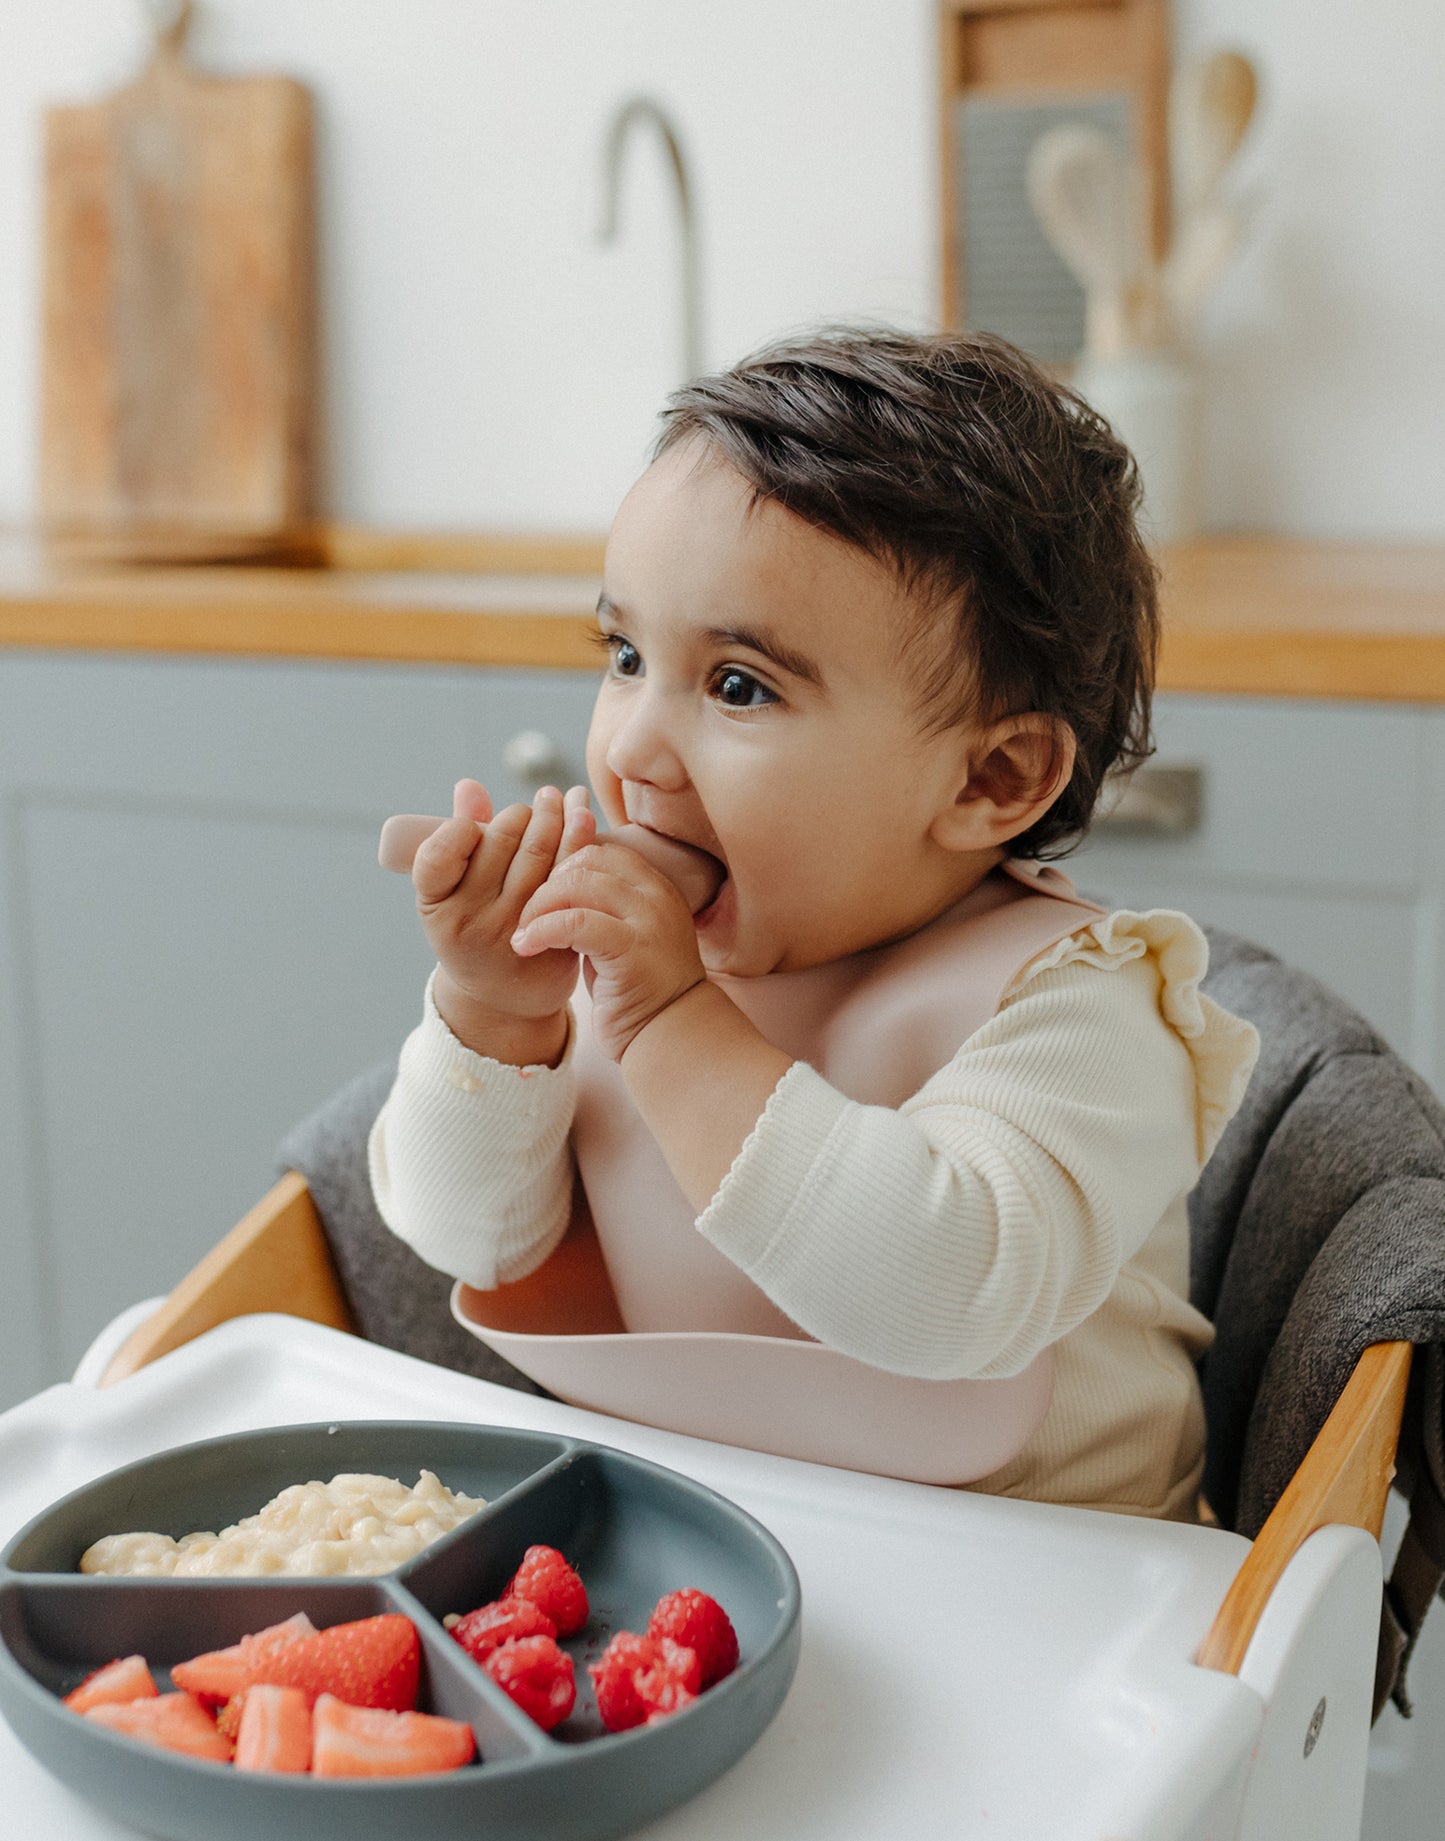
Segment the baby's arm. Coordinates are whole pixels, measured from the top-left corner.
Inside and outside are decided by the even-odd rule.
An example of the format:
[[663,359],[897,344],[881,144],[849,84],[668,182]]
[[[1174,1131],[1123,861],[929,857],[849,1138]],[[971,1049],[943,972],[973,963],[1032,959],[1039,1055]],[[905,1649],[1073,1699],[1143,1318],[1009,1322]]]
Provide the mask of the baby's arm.
[[556,864],[596,834],[585,788],[540,790],[532,807],[512,807],[493,818],[487,793],[474,781],[461,781],[455,791],[453,816],[423,838],[411,865],[419,915],[439,963],[426,991],[423,1021],[402,1049],[396,1083],[370,1134],[369,1157],[373,1191],[383,1220],[427,1262],[483,1290],[524,1276],[545,1261],[568,1227],[574,1170],[567,1138],[574,1106],[567,1000],[578,976],[576,954],[560,950],[523,963],[508,944],[521,908]]
[[[804,1063],[792,1064],[701,1213],[698,1229],[806,1331],[828,1345],[879,1367],[932,1379],[1011,1375],[1096,1310],[1170,1206],[1192,1186],[1201,1164],[1198,1070],[1190,1047],[1160,1013],[1160,974],[1151,958],[1108,969],[1078,962],[1037,975],[900,1109],[853,1103]],[[661,1068],[662,1036],[646,1032],[659,1061],[645,1108],[655,1131],[685,1136],[689,1119],[710,1115],[728,1084],[704,1041],[678,1042],[669,1068]],[[1249,1071],[1253,1032],[1233,1019],[1210,1023],[1207,1047],[1227,1081]]]
[[[1192,1052],[1161,1012],[1161,974],[1154,956],[1041,968],[918,1094],[897,1109],[852,1102],[811,1068],[776,1049],[704,973],[686,913],[649,872],[594,848],[576,853],[527,904],[516,944],[521,953],[572,944],[593,962],[593,1025],[698,1217],[698,1229],[802,1328],[832,1348],[893,1372],[940,1379],[1014,1374],[1098,1308],[1169,1206],[1192,1186],[1200,1168],[1198,1095]],[[1204,974],[1204,938],[1182,915],[1157,918],[1178,939],[1170,962],[1186,986]]]
[[[574,1163],[566,1140],[574,1105],[565,1001],[577,978],[577,953],[569,946],[520,957],[511,942],[521,909],[552,873],[596,837],[585,788],[542,789],[530,814],[521,806],[492,819],[488,795],[475,782],[462,781],[455,792],[453,820],[393,819],[382,834],[382,866],[412,869],[422,921],[440,962],[428,990],[424,1021],[403,1050],[396,1084],[373,1130],[370,1146],[372,1183],[382,1218],[428,1262],[484,1290],[526,1276],[554,1250],[569,1222]],[[718,866],[702,853],[634,826],[624,826],[591,856],[632,868],[677,910],[691,942],[690,911],[712,898]]]
[[608,839],[571,854],[527,903],[512,944],[523,958],[570,946],[589,961],[592,1033],[601,1050],[617,1061],[624,1080],[687,1198],[700,1211],[710,1199],[791,1063],[705,975],[688,903],[657,865]]
[[396,1081],[368,1140],[370,1175],[378,1209],[385,1223],[431,1265],[482,1290],[518,1279],[539,1267],[566,1233],[570,1218],[574,1166],[568,1139],[575,1101],[570,1032],[558,1066],[517,1066],[473,1052],[457,1039],[438,1014],[429,983],[423,1020],[402,1048]]

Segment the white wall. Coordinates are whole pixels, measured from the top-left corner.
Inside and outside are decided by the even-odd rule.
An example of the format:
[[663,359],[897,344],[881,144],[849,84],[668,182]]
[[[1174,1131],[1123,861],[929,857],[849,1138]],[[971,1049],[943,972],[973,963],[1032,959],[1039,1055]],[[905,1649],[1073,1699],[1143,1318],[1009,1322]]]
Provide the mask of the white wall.
[[[774,332],[819,318],[869,316],[926,326],[937,298],[933,0],[258,0],[203,0],[195,55],[217,69],[285,68],[314,86],[320,121],[331,505],[345,518],[391,524],[600,528],[641,458],[656,405],[675,379],[679,347],[672,206],[654,148],[633,147],[620,245],[596,244],[599,152],[611,108],[641,88],[672,109],[692,155],[702,220],[706,360],[722,364]],[[1208,315],[1213,523],[1320,533],[1445,537],[1445,349],[1437,303],[1445,288],[1445,9],[1427,0],[1178,0],[1180,45],[1241,44],[1265,72],[1266,100],[1248,165],[1263,197],[1254,244],[1219,289]],[[0,0],[0,521],[24,518],[32,505],[37,300],[39,110],[114,86],[138,61],[143,35],[138,0]]]
[[1257,138],[1239,174],[1260,189],[1260,209],[1255,238],[1211,303],[1205,332],[1213,403],[1209,461],[1215,523],[1344,535],[1445,536],[1445,11],[1439,0],[1177,0],[1177,44],[1181,51],[1235,42],[1257,59],[1266,84]]

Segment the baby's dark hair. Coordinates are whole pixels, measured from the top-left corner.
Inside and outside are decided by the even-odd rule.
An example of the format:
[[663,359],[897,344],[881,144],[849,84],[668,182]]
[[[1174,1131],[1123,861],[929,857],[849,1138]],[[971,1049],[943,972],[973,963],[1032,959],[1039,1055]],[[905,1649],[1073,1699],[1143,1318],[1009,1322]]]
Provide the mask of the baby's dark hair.
[[894,567],[928,616],[903,638],[919,676],[919,712],[926,732],[941,733],[960,721],[1042,711],[1074,734],[1078,755],[1068,785],[1048,811],[1010,845],[1011,854],[1035,858],[1065,854],[1086,832],[1106,773],[1130,769],[1151,754],[1150,710],[1158,632],[1157,572],[1135,522],[1142,491],[1132,456],[1097,413],[1008,342],[990,334],[913,336],[894,331],[845,329],[776,342],[722,373],[697,379],[669,398],[654,457],[699,436],[746,479],[757,499],[771,501]]

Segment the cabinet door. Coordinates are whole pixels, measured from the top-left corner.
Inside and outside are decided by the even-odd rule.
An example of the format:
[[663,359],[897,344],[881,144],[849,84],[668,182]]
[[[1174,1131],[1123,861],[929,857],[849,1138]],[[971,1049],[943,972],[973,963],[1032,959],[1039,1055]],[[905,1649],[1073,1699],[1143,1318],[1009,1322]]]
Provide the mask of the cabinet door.
[[1425,994],[1434,990],[1436,949],[1423,767],[1431,712],[1407,708],[1214,698],[1164,698],[1155,710],[1159,765],[1196,765],[1202,778],[1202,812],[1197,828],[1183,836],[1114,835],[1105,823],[1066,865],[1082,887],[1120,906],[1173,907],[1250,937],[1328,983],[1372,1021],[1400,1052],[1433,1078],[1436,1058],[1434,1019]]
[[430,963],[407,882],[376,866],[376,833],[389,811],[449,811],[452,782],[466,774],[485,781],[500,806],[533,790],[505,768],[506,743],[525,730],[553,737],[561,758],[545,777],[578,781],[595,682],[591,674],[14,655],[0,659],[0,1023],[7,1286],[0,1295],[0,1406],[67,1373],[92,1336],[122,1305],[167,1289],[272,1182],[279,1138],[349,1077],[395,1052],[417,1018]]

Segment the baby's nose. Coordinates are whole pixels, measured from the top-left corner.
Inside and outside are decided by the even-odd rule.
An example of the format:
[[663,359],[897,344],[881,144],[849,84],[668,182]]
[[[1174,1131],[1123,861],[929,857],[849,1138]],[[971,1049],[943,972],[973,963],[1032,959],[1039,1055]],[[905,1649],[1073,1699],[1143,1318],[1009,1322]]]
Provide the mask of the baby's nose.
[[643,782],[670,790],[679,789],[687,784],[688,777],[678,740],[670,731],[654,697],[645,693],[637,696],[610,736],[605,755],[606,767],[621,781]]

